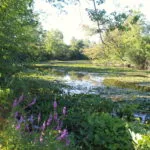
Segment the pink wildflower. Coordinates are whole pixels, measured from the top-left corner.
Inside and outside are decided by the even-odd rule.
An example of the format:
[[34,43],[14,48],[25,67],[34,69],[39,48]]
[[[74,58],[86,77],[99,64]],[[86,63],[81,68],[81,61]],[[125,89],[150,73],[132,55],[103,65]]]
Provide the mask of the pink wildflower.
[[57,101],[55,100],[53,104],[54,110],[57,108]]
[[32,102],[29,104],[28,103],[28,107],[29,107],[35,104],[36,102],[36,98],[34,98]]
[[66,115],[66,107],[64,107],[63,110],[63,115]]

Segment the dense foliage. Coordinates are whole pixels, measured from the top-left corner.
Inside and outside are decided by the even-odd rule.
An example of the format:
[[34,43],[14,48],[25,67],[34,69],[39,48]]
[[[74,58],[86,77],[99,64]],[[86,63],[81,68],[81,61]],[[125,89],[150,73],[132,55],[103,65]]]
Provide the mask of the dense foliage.
[[[89,47],[90,43],[85,42],[87,41],[82,40],[78,40],[74,38],[72,38],[70,45],[65,44],[63,40],[63,35],[61,31],[57,30],[50,30],[52,31],[48,31],[45,36],[45,42],[44,40],[45,45],[45,49],[44,53],[43,57],[44,56],[46,60],[56,59],[61,60],[78,60],[87,59],[82,52],[85,47]],[[41,57],[42,59],[42,56]]]
[[105,40],[105,44],[103,43],[95,46],[95,47],[87,49],[84,50],[85,55],[86,55],[91,59],[96,60],[110,60],[126,64],[130,64],[129,67],[134,65],[140,69],[148,69],[149,65],[150,55],[150,45],[149,47],[150,40],[150,36],[146,34],[143,33],[143,31],[145,27],[142,25],[141,24],[142,20],[141,19],[136,22],[137,23],[134,22],[136,15],[133,13],[128,17],[124,23],[124,25],[126,28],[127,29],[123,30],[116,29],[112,31],[107,32],[104,39]]
[[31,0],[23,0],[19,1],[15,0],[5,0],[7,1],[2,0],[0,3],[0,44],[0,73],[1,81],[6,80],[15,72],[21,69],[19,67],[19,69],[15,67],[17,63],[29,62],[31,60],[37,60],[37,57],[40,52],[41,40],[40,35],[41,31],[40,27],[38,23],[36,14],[33,13],[32,7],[33,1]]

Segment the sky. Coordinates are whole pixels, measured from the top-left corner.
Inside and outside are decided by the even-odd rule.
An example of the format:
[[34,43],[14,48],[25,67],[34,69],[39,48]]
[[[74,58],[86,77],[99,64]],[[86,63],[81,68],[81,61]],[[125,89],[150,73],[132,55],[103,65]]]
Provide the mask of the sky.
[[[74,37],[78,39],[88,39],[91,41],[98,41],[99,39],[98,37],[94,36],[88,36],[86,32],[83,30],[82,26],[85,25],[94,26],[93,22],[89,19],[87,12],[86,13],[85,8],[92,8],[92,6],[89,0],[80,0],[80,4],[75,6],[74,5],[68,6],[66,6],[67,14],[63,13],[60,13],[60,11],[50,5],[49,3],[45,2],[47,0],[35,0],[34,8],[35,12],[39,13],[39,18],[41,22],[43,27],[45,30],[58,29],[63,33],[64,37],[64,42],[68,44],[69,44],[70,41],[72,37]],[[105,4],[100,7],[107,9],[106,10],[109,12],[116,10],[122,11],[127,6],[132,9],[138,9],[146,16],[147,20],[149,20],[150,22],[150,13],[149,9],[150,4],[150,0],[106,0]]]

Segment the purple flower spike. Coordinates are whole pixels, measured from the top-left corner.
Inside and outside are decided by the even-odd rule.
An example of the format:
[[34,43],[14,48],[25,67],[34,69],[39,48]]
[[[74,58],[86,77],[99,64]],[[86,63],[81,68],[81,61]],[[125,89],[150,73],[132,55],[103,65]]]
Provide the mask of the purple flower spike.
[[41,133],[40,138],[40,142],[43,142],[43,135]]
[[66,107],[64,107],[63,110],[63,115],[66,115]]
[[56,121],[58,118],[58,114],[56,113],[54,113],[54,120]]
[[57,101],[55,100],[53,104],[54,110],[57,108]]
[[47,121],[46,125],[49,126],[50,125],[53,118],[53,117],[50,113],[49,119]]
[[32,124],[34,120],[33,118],[33,115],[32,115],[28,118],[28,122],[29,120]]
[[13,103],[13,107],[16,107],[18,104],[17,99],[15,99]]
[[24,121],[23,116],[21,116],[19,122],[20,123],[22,123]]
[[18,104],[24,100],[24,95],[23,94],[19,97]]
[[63,122],[61,120],[57,120],[57,125],[56,130],[61,130],[62,126],[63,126]]
[[16,130],[19,130],[21,126],[19,122],[16,127]]
[[45,120],[41,128],[42,130],[43,131],[44,131],[46,127],[46,123]]
[[70,142],[70,141],[67,137],[66,142],[66,146],[69,146]]
[[41,119],[41,113],[39,113],[38,116],[38,125]]
[[56,139],[61,140],[66,139],[68,137],[68,133],[67,129],[64,129],[61,133],[61,135]]
[[21,102],[24,100],[24,95],[22,94],[19,98],[19,100],[15,99],[13,103],[13,107],[15,107]]
[[32,102],[29,104],[28,103],[28,107],[29,107],[35,104],[36,102],[36,98],[34,98]]

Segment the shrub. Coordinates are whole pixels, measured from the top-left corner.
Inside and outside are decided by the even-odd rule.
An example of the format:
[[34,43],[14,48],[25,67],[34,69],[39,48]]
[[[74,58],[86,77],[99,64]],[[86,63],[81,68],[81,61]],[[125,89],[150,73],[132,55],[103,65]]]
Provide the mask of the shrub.
[[84,140],[84,144],[83,146],[92,150],[130,150],[128,149],[132,150],[133,148],[132,142],[131,141],[131,137],[129,133],[129,132],[125,126],[125,122],[124,122],[118,118],[114,118],[107,113],[103,113],[101,114],[97,113],[93,113],[91,116],[89,116],[87,121],[88,125],[87,132],[83,132],[84,136],[85,136],[83,142]]

